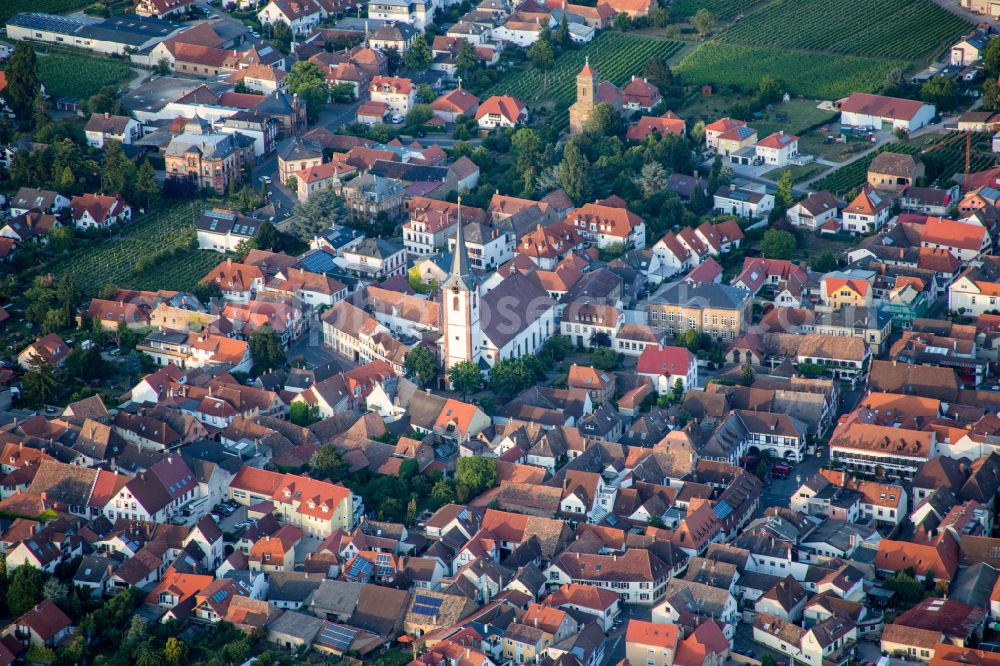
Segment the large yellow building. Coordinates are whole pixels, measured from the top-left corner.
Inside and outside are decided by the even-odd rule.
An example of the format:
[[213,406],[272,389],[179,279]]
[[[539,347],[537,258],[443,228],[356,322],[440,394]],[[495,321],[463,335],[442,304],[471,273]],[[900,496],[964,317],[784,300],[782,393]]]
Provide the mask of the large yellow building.
[[686,330],[694,330],[707,333],[717,339],[734,340],[745,332],[752,320],[752,296],[749,291],[727,285],[711,283],[695,284],[684,282],[677,282],[666,285],[651,297],[647,304],[648,324],[656,331],[662,331],[675,336]]

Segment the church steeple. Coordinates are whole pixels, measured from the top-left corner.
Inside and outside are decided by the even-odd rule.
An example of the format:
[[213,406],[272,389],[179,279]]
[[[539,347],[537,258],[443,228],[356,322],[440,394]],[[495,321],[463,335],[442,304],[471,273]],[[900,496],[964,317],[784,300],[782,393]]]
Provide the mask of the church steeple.
[[475,289],[478,281],[476,276],[472,273],[468,257],[468,251],[464,237],[462,217],[461,198],[459,198],[454,252],[450,274],[443,286],[469,290]]
[[451,273],[453,277],[468,279],[471,273],[469,265],[463,230],[461,204],[461,197],[458,197],[458,204],[456,241]]
[[461,212],[461,199],[459,199],[454,254],[450,274],[441,286],[441,298],[443,333],[441,340],[445,366],[448,370],[456,363],[463,361],[479,361],[481,349],[481,334],[479,311],[479,281],[471,269],[464,234]]

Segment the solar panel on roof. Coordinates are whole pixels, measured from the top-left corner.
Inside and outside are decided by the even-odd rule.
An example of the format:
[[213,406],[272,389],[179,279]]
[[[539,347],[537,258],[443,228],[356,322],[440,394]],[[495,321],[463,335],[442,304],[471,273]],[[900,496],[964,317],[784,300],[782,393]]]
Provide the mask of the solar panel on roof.
[[419,604],[433,607],[438,608],[441,606],[442,600],[441,599],[419,594],[415,596],[415,603]]
[[419,605],[414,605],[412,609],[414,613],[431,616],[437,616],[439,611],[438,609],[429,606]]
[[212,599],[217,602],[223,601],[228,595],[228,590],[220,590],[212,595]]
[[369,561],[361,558],[357,558],[352,565],[348,575],[353,577],[370,574],[374,567]]
[[342,651],[346,651],[357,634],[357,630],[337,625],[328,625],[321,631],[321,639],[325,642]]
[[713,508],[713,512],[715,513],[717,518],[721,520],[726,518],[728,516],[733,512],[733,508],[725,501],[721,501],[716,504]]

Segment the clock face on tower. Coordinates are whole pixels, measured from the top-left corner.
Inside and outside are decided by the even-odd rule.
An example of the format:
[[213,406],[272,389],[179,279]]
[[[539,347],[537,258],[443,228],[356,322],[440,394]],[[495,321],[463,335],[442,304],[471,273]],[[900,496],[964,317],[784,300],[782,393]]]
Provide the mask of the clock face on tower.
[[458,294],[460,291],[459,287],[456,285],[452,287],[453,293]]

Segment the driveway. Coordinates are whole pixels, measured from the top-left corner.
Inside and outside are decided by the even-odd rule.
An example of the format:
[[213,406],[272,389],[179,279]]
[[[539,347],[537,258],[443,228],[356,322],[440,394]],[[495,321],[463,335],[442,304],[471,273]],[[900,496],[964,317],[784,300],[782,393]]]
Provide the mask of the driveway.
[[342,372],[357,367],[344,357],[334,352],[322,344],[321,324],[314,324],[309,330],[291,345],[286,355],[289,360],[293,360],[300,356],[305,357],[307,369],[312,369],[330,363],[336,364]]
[[824,446],[822,458],[815,455],[806,455],[803,461],[794,467],[791,474],[785,479],[771,478],[765,481],[760,503],[760,510],[762,514],[766,508],[775,506],[780,507],[788,507],[793,492],[808,478],[818,472],[823,463],[827,460],[828,452]]
[[219,525],[221,530],[226,533],[235,533],[239,531],[235,526],[238,523],[246,520],[247,516],[247,508],[241,505],[229,516],[223,516]]

